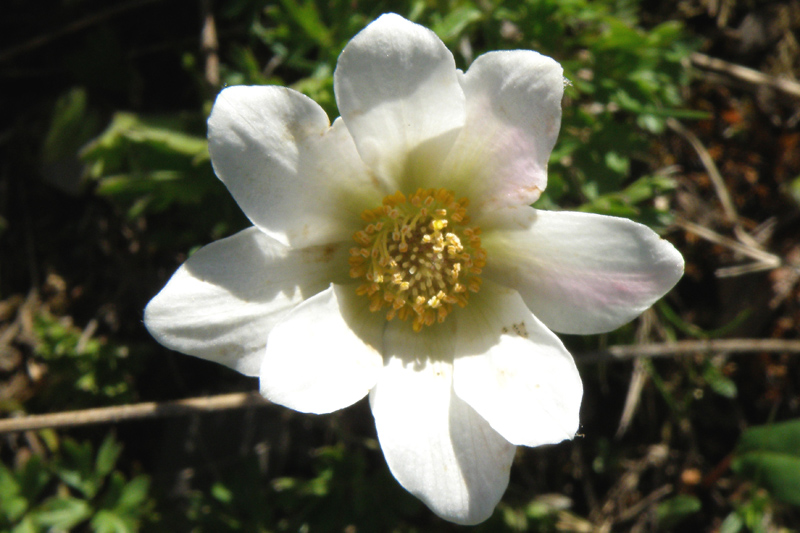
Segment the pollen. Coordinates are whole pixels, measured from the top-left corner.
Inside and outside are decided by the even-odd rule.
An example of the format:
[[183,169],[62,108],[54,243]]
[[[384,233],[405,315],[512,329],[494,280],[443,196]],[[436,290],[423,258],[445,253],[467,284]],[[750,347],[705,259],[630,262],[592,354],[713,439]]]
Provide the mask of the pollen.
[[353,235],[357,246],[350,249],[350,277],[364,279],[355,292],[368,298],[372,312],[385,312],[387,320],[398,318],[404,321],[410,320],[413,329],[418,332],[424,327],[443,322],[456,306],[463,307],[467,305],[470,293],[479,292],[481,285],[480,275],[486,262],[486,251],[481,247],[480,228],[470,227],[467,212],[468,200],[464,198],[457,200],[453,192],[445,189],[419,189],[408,197],[399,191],[384,198],[381,206],[363,211],[361,217],[367,226]]

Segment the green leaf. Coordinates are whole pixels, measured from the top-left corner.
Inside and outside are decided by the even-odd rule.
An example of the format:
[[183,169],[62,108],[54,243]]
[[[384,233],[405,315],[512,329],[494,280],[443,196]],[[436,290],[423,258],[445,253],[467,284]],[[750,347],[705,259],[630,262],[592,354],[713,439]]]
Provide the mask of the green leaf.
[[735,382],[723,374],[719,368],[710,361],[706,361],[705,367],[703,371],[703,377],[714,392],[724,397],[731,399],[737,397],[737,388]]
[[112,434],[109,434],[105,439],[98,450],[95,465],[95,471],[98,481],[108,475],[113,469],[119,456],[122,451],[122,445],[116,442]]
[[29,506],[28,500],[24,497],[18,494],[5,494],[0,491],[0,511],[3,516],[12,522],[17,520],[25,514]]
[[790,181],[785,187],[785,189],[793,199],[795,202],[800,203],[800,176],[797,176]]
[[680,494],[676,496],[660,503],[657,507],[656,512],[660,529],[671,529],[686,518],[700,510],[702,506],[700,500],[690,495]]
[[133,533],[135,530],[135,523],[130,523],[112,511],[104,510],[99,510],[91,521],[91,525],[96,533]]
[[30,515],[26,515],[11,531],[11,533],[38,533],[40,530],[36,525]]
[[50,126],[42,148],[42,161],[46,164],[54,163],[61,159],[75,159],[81,146],[98,130],[98,121],[95,113],[88,111],[86,90],[82,88],[74,88],[59,97],[55,105]]
[[800,458],[773,452],[750,452],[735,459],[732,465],[735,472],[766,488],[777,500],[800,507]]
[[39,509],[35,511],[34,518],[35,522],[43,526],[61,530],[68,530],[91,516],[91,510],[90,506],[86,501],[69,497],[65,498],[57,498],[51,499],[44,503]]
[[737,533],[743,529],[744,525],[744,521],[738,513],[734,511],[727,516],[720,526],[719,533]]
[[324,23],[321,18],[315,2],[311,0],[306,0],[302,5],[294,0],[281,0],[281,4],[289,13],[292,18],[303,30],[309,37],[322,47],[329,48],[333,46],[333,40],[327,27]]
[[[143,144],[166,153],[171,153],[200,158],[202,160],[208,159],[207,142],[205,138],[192,136],[176,129],[179,125],[167,121],[160,123],[156,120],[147,121],[134,114],[119,112],[114,115],[111,123],[105,131],[82,150],[81,157],[89,162],[108,158],[112,162],[116,163],[115,159],[125,157],[120,151],[126,143]],[[110,157],[113,153],[116,158]]]
[[753,451],[768,451],[800,458],[800,418],[788,421],[749,428],[742,435],[737,445],[737,453],[742,454]]
[[46,469],[40,456],[34,455],[26,462],[20,473],[19,478],[22,493],[30,499],[35,499],[44,488],[49,481],[51,477],[50,473]]
[[0,509],[5,498],[14,495],[19,494],[20,488],[16,478],[11,470],[1,463],[0,464]]
[[224,485],[220,483],[215,483],[211,488],[211,493],[214,498],[223,503],[230,503],[233,499],[233,492]]
[[774,498],[785,503],[800,506],[800,419],[786,422],[751,428],[742,434],[737,447],[737,455],[732,464],[734,471],[768,490]]
[[482,18],[482,13],[479,9],[469,4],[458,7],[448,12],[438,23],[434,24],[431,28],[445,43],[453,43],[460,37],[468,25]]
[[150,483],[148,476],[140,475],[127,483],[123,489],[116,506],[117,510],[128,510],[137,509],[147,500]]
[[96,495],[99,488],[93,477],[93,455],[91,445],[87,442],[80,444],[70,440],[65,440],[62,445],[65,456],[59,462],[57,473],[58,477],[66,484],[74,488],[79,491],[88,498],[92,498]]

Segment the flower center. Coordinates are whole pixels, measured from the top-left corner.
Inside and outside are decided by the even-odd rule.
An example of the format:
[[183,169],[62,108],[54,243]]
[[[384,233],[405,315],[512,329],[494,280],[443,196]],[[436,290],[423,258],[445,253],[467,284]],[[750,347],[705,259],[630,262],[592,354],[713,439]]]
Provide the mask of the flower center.
[[453,192],[443,189],[420,189],[408,197],[399,191],[384,198],[381,206],[363,211],[361,216],[368,226],[353,235],[358,246],[350,250],[350,277],[366,279],[355,291],[370,298],[370,310],[376,312],[388,306],[386,318],[391,321],[395,316],[405,321],[412,317],[412,326],[415,331],[445,319],[455,305],[466,306],[470,292],[478,292],[481,285],[480,275],[486,261],[486,251],[481,247],[480,228],[468,227],[467,198],[456,200]]

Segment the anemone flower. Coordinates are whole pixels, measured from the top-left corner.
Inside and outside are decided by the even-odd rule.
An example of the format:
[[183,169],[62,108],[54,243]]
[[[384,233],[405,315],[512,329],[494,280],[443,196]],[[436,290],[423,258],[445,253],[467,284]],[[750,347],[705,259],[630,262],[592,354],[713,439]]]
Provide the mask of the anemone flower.
[[559,63],[530,50],[491,52],[477,58],[465,73],[456,68],[453,56],[434,33],[395,14],[384,15],[361,31],[342,51],[334,76],[334,89],[341,116],[332,123],[318,104],[294,90],[275,86],[235,86],[221,91],[208,121],[212,167],[254,226],[202,248],[187,260],[145,310],[145,325],[165,347],[226,365],[260,380],[260,393],[272,402],[306,413],[328,413],[348,406],[368,395],[381,448],[395,479],[441,517],[460,524],[475,524],[488,518],[505,491],[516,445],[537,446],[573,438],[578,429],[583,386],[572,357],[554,333],[591,334],[609,331],[635,318],[675,285],[683,271],[682,255],[648,228],[626,219],[584,213],[544,211],[529,207],[546,187],[548,159],[559,132],[564,79]]

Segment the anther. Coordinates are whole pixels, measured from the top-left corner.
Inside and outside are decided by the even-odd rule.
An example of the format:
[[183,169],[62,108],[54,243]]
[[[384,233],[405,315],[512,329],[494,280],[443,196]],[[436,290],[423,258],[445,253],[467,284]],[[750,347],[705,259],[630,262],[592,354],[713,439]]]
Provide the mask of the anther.
[[423,327],[443,322],[456,304],[461,307],[467,305],[469,293],[478,291],[481,285],[479,275],[486,262],[486,252],[481,246],[479,228],[465,227],[469,220],[466,215],[467,199],[456,200],[453,193],[445,189],[420,189],[408,197],[399,192],[385,197],[381,206],[363,212],[361,216],[367,226],[353,235],[358,246],[350,250],[350,275],[355,278],[363,278],[368,282],[358,286],[355,293],[369,298],[369,308],[373,311],[385,309],[387,321],[396,318],[405,321],[411,319],[412,328],[417,332]]

